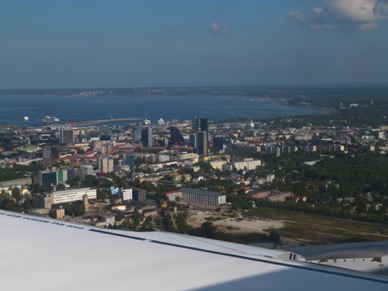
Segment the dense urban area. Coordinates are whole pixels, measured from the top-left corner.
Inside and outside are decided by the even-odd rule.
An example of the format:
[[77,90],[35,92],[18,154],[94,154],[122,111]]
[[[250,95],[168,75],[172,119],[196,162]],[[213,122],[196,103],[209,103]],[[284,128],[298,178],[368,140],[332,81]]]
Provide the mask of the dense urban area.
[[[349,89],[343,88],[300,89],[271,89],[269,95],[262,97],[290,105],[312,106],[325,109],[326,114],[288,117],[270,120],[241,119],[235,120],[210,120],[199,112],[189,120],[170,121],[161,119],[155,123],[147,119],[128,125],[68,124],[48,115],[42,125],[18,127],[3,125],[0,129],[0,208],[104,227],[144,231],[168,231],[246,243],[293,244],[310,244],[351,241],[382,240],[388,238],[388,89],[361,87]],[[167,94],[222,94],[256,96],[255,88],[206,88],[158,89],[122,89],[122,94],[132,95]],[[77,90],[66,93],[88,96],[110,94],[108,90]],[[21,94],[11,90],[3,94]],[[66,94],[62,91],[51,94]]]

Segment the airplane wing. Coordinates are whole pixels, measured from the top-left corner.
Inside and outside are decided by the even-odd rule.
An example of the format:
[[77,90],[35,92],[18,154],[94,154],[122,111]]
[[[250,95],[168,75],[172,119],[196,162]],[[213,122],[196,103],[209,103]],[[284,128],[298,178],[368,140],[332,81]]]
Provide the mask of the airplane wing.
[[313,246],[293,247],[288,248],[289,251],[297,253],[303,256],[306,261],[315,263],[361,271],[378,274],[388,275],[388,241],[377,241],[375,242],[343,243],[339,244]]
[[287,251],[268,250],[260,248],[176,234],[159,232],[135,232],[104,229],[0,210],[0,284],[2,290],[187,290],[375,290],[388,290],[388,277],[379,276],[303,262],[303,257]]

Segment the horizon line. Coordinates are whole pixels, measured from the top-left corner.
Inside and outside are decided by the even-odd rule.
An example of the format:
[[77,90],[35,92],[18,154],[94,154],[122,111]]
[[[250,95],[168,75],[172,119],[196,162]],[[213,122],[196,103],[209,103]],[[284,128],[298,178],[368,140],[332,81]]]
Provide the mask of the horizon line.
[[320,83],[304,84],[300,83],[296,84],[257,84],[223,85],[215,85],[217,84],[209,85],[183,85],[185,84],[179,85],[178,84],[172,85],[163,85],[129,86],[105,87],[69,87],[63,88],[59,87],[33,88],[0,88],[0,91],[25,91],[48,90],[91,90],[112,89],[116,90],[123,89],[141,89],[164,88],[169,89],[188,88],[192,89],[197,88],[260,88],[274,88],[278,87],[287,88],[323,88],[346,87],[367,87],[371,86],[378,87],[383,87],[388,86],[388,82],[367,82],[363,83]]

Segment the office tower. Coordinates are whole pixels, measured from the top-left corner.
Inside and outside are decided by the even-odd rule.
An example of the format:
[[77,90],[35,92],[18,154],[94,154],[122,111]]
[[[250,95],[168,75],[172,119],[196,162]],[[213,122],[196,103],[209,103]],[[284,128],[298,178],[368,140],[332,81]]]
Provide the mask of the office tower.
[[129,167],[131,171],[134,171],[135,167],[135,159],[136,159],[135,155],[131,154],[126,154],[126,157],[125,162]]
[[208,119],[205,117],[200,117],[202,118],[197,117],[193,117],[192,120],[192,132],[195,133],[199,131],[208,131]]
[[198,117],[193,117],[192,120],[192,132],[195,133],[199,131],[200,129],[200,121]]
[[197,149],[198,145],[197,139],[197,135],[196,133],[192,133],[191,135],[190,133],[189,140],[189,145],[193,147],[195,149]]
[[39,185],[42,186],[52,186],[57,185],[57,175],[56,171],[46,170],[48,171],[39,171],[38,174]]
[[192,131],[195,136],[194,135],[190,135],[190,145],[193,146],[197,153],[201,155],[207,155],[208,153],[208,119],[205,117],[193,117],[192,120]]
[[171,128],[170,126],[170,135],[169,146],[178,145],[184,145],[185,143],[185,141],[182,134],[181,133],[178,128],[172,126]]
[[203,155],[207,155],[208,153],[208,146],[207,131],[201,131],[197,132],[197,146],[196,150],[198,154]]
[[74,131],[70,129],[64,130],[66,129],[61,129],[60,131],[59,142],[62,143],[66,143],[64,144],[70,143],[74,143]]
[[152,128],[151,126],[147,126],[143,128],[141,132],[141,141],[143,145],[143,147],[152,147]]
[[142,133],[142,127],[138,125],[136,126],[134,126],[132,130],[133,141],[135,142],[139,142],[141,141]]
[[208,131],[208,119],[203,117],[202,119],[201,117],[199,122],[200,124],[200,131]]
[[59,184],[67,181],[67,171],[65,170],[56,170],[58,171],[52,170],[48,170],[44,171],[38,171],[38,182],[40,186],[55,186]]

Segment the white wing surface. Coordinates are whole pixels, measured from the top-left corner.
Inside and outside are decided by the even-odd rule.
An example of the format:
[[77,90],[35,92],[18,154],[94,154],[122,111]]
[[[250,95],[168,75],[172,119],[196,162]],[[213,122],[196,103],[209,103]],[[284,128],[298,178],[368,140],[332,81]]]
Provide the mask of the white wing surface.
[[0,284],[2,290],[375,290],[388,290],[388,278],[384,277],[306,263],[303,258],[292,253],[265,249],[206,239],[160,232],[151,232],[145,233],[102,229],[0,210]]

